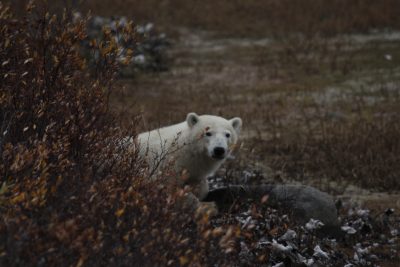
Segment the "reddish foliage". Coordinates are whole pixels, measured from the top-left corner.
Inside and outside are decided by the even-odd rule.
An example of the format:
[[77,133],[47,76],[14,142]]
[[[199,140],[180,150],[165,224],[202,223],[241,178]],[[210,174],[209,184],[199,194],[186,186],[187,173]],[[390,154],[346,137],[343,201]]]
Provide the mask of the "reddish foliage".
[[[82,43],[86,39],[85,20],[74,22],[67,12],[57,16],[46,11],[45,6],[28,5],[24,18],[17,20],[7,7],[0,5],[0,75],[1,79],[0,96],[0,176],[2,185],[0,191],[0,265],[68,266],[73,265],[156,265],[160,266],[184,264],[203,265],[205,261],[222,262],[227,259],[224,253],[214,248],[218,246],[217,238],[225,234],[205,235],[211,229],[206,217],[195,223],[191,212],[176,209],[175,201],[183,195],[183,191],[170,195],[154,181],[147,181],[145,169],[134,152],[115,145],[115,141],[127,133],[119,128],[112,115],[108,113],[108,95],[114,84],[118,66],[117,59],[119,48],[105,29],[102,41],[91,41],[93,52],[96,56],[95,70],[89,68],[85,59],[81,54]],[[127,38],[132,38],[133,32],[130,24],[120,32]],[[228,242],[232,236],[232,230],[223,238]]]

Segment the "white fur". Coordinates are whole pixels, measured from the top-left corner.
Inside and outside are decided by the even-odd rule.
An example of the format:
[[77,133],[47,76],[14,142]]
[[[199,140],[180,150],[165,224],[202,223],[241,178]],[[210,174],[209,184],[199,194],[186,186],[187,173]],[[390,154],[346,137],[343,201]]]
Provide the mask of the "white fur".
[[[193,192],[199,199],[203,199],[207,194],[209,189],[207,181],[207,177],[213,174],[230,155],[234,147],[237,143],[242,123],[241,118],[236,118],[228,120],[218,116],[205,115],[199,116],[194,113],[189,113],[185,121],[180,123],[143,133],[138,136],[138,142],[140,149],[140,155],[146,159],[149,164],[150,170],[159,170],[164,167],[172,165],[178,177],[178,183],[180,186],[189,185],[193,188]],[[222,155],[216,155],[215,148],[227,151]]]

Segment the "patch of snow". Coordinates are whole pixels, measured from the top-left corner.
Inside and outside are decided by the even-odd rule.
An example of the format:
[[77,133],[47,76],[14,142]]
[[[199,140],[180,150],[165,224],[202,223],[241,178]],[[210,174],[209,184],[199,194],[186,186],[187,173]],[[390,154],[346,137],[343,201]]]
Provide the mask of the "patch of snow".
[[319,245],[316,245],[314,249],[314,253],[313,256],[319,258],[329,259],[329,257],[328,253],[322,250]]
[[293,230],[289,229],[277,240],[282,241],[289,241],[295,239],[297,237],[297,233]]
[[323,226],[324,226],[324,223],[320,222],[322,221],[316,220],[315,220],[311,218],[309,221],[309,222],[306,223],[305,228],[310,231],[313,231],[319,229]]
[[348,226],[343,226],[342,225],[341,230],[347,233],[348,234],[355,234],[357,232],[356,229],[352,228],[354,227]]

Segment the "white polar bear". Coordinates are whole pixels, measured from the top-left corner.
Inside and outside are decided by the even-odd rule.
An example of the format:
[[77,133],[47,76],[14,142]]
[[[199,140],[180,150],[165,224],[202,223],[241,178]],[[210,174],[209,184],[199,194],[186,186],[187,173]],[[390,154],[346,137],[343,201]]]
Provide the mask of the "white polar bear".
[[172,165],[177,175],[177,181],[178,186],[182,186],[189,185],[192,189],[195,196],[201,201],[206,196],[209,190],[207,177],[213,174],[230,155],[237,143],[239,134],[242,126],[242,120],[238,117],[228,120],[218,116],[206,115],[199,116],[195,113],[189,113],[184,122],[139,134],[137,140],[140,149],[139,153],[141,157],[145,158],[148,163],[151,170],[158,170],[161,168]]

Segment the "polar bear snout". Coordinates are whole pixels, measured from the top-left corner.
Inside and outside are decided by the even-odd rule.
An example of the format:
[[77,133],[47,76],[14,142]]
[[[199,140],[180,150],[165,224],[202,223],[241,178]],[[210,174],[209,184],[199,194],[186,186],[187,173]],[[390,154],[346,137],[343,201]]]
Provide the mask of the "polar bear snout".
[[218,159],[224,159],[225,157],[226,151],[227,150],[223,147],[218,146],[213,149],[212,157]]

